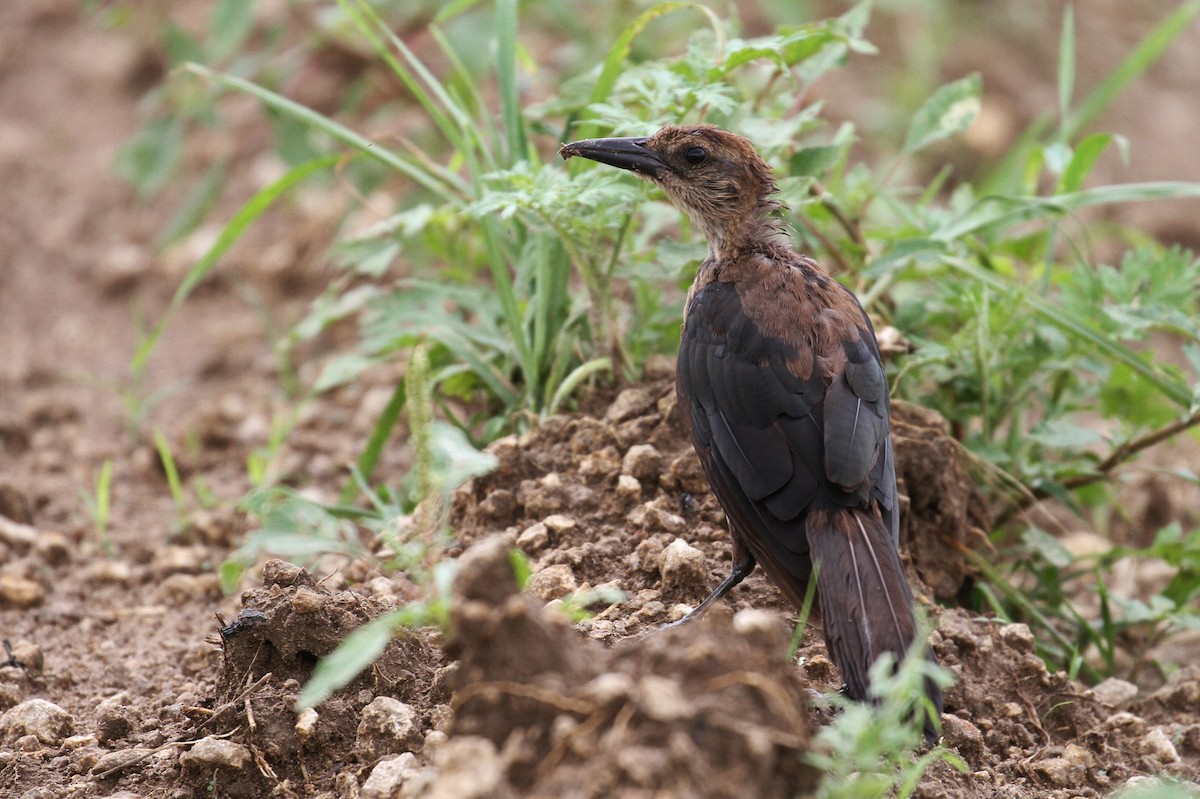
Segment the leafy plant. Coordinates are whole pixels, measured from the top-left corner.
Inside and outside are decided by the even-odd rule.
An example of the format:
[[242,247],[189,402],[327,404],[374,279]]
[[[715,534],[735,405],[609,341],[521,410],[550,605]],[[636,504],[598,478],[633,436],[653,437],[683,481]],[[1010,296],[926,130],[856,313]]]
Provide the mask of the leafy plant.
[[[880,658],[871,668],[870,691],[873,703],[854,702],[837,693],[825,699],[840,709],[833,722],[818,732],[806,760],[824,774],[816,795],[822,799],[867,799],[871,797],[910,797],[929,765],[942,760],[964,773],[968,767],[958,756],[939,745],[919,756],[912,754],[920,745],[924,734],[923,725],[927,708],[923,707],[925,680],[932,679],[944,688],[953,683],[952,673],[925,659],[924,643],[914,646],[897,668],[891,654]],[[923,642],[926,636],[918,635],[916,641]]]

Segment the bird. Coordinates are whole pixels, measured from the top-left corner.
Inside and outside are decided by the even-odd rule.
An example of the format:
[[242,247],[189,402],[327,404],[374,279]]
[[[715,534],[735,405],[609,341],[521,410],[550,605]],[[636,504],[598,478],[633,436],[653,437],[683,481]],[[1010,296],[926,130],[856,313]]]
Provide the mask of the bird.
[[[563,144],[558,153],[565,159],[580,157],[632,172],[654,184],[702,231],[709,249],[686,296],[676,374],[677,405],[711,487],[728,520],[732,545],[731,573],[695,609],[670,627],[696,619],[760,565],[796,609],[802,608],[812,579],[827,648],[844,681],[844,694],[855,700],[869,700],[869,669],[884,652],[902,660],[916,638],[913,596],[899,557],[899,505],[890,428],[889,389],[872,324],[854,293],[826,273],[812,258],[794,251],[786,231],[774,173],[747,138],[711,125],[667,126],[650,136],[589,139]],[[933,712],[925,714],[925,738],[936,742],[943,704],[941,689],[929,678],[923,691]]]

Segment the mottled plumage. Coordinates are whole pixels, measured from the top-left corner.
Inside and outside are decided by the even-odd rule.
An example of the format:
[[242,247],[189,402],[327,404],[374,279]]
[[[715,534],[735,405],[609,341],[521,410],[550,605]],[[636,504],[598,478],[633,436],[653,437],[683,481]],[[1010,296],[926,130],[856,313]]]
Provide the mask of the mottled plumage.
[[[677,370],[678,403],[707,477],[730,522],[734,559],[731,575],[687,618],[697,617],[760,564],[796,608],[800,608],[816,563],[818,599],[829,653],[841,671],[851,698],[866,699],[870,664],[885,651],[902,658],[915,638],[912,596],[898,556],[898,501],[889,427],[888,387],[871,323],[852,292],[823,272],[811,259],[792,251],[780,225],[773,173],[746,139],[712,126],[668,127],[648,138],[597,139],[563,145],[563,157],[580,156],[630,170],[656,183],[704,232],[711,251],[698,270],[686,303]],[[941,692],[931,683],[926,690],[940,713]]]

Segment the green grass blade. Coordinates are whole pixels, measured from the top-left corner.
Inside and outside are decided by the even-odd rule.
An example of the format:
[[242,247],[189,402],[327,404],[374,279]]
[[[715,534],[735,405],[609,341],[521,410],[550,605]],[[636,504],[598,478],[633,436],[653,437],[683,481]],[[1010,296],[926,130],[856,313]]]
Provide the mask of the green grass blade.
[[546,414],[552,414],[556,413],[562,402],[566,400],[583,381],[593,374],[602,371],[612,371],[612,363],[610,357],[600,357],[582,364],[565,377],[556,390],[547,407]]
[[1063,125],[1063,138],[1068,141],[1076,137],[1079,132],[1110,106],[1117,96],[1134,80],[1144,73],[1151,65],[1157,61],[1180,33],[1187,28],[1200,12],[1200,0],[1191,0],[1184,3],[1145,36],[1125,59],[1080,105]]
[[[405,383],[399,380],[387,405],[376,422],[364,447],[356,462],[356,470],[364,482],[369,479],[404,409],[407,395]],[[338,500],[343,504],[348,504],[353,500],[356,492],[356,482],[352,479],[344,487]]]
[[232,89],[252,95],[271,108],[312,126],[362,154],[378,161],[446,200],[457,203],[460,198],[458,186],[449,186],[426,170],[418,163],[402,156],[366,138],[332,119],[266,88],[232,75],[215,71],[198,64],[190,63],[185,68],[189,71]]
[[176,291],[168,308],[154,328],[141,342],[131,362],[131,370],[137,373],[142,369],[155,348],[173,313],[215,266],[220,259],[254,221],[292,187],[318,172],[333,168],[343,157],[337,154],[324,156],[296,166],[281,177],[254,195],[239,209],[225,226],[214,243],[197,264],[191,268]]
[[1071,101],[1074,89],[1076,59],[1075,42],[1075,29],[1073,5],[1069,4],[1064,8],[1060,44],[1058,71],[1058,96],[1060,125],[1064,128],[1070,116]]
[[508,160],[507,166],[512,166],[526,158],[527,146],[522,109],[518,85],[517,38],[518,22],[518,0],[496,0],[495,25],[497,44],[497,69],[502,117],[506,136]]
[[1200,183],[1162,181],[1113,185],[1045,197],[1015,197],[994,195],[980,198],[970,209],[947,221],[930,235],[931,240],[947,243],[987,228],[1001,228],[1040,217],[1053,217],[1067,212],[1098,205],[1154,200],[1200,198]]
[[348,634],[333,652],[320,660],[296,701],[296,711],[317,706],[334,693],[350,683],[382,654],[398,629],[404,626],[420,626],[432,620],[432,615],[425,603],[416,603],[380,616]]

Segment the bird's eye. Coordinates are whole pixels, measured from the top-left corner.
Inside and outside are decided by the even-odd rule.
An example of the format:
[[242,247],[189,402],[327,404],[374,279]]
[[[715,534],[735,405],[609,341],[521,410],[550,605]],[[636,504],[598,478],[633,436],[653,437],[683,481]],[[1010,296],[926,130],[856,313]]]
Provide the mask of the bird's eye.
[[696,165],[701,163],[706,159],[707,155],[705,149],[698,147],[692,147],[684,153],[684,158],[689,164]]

